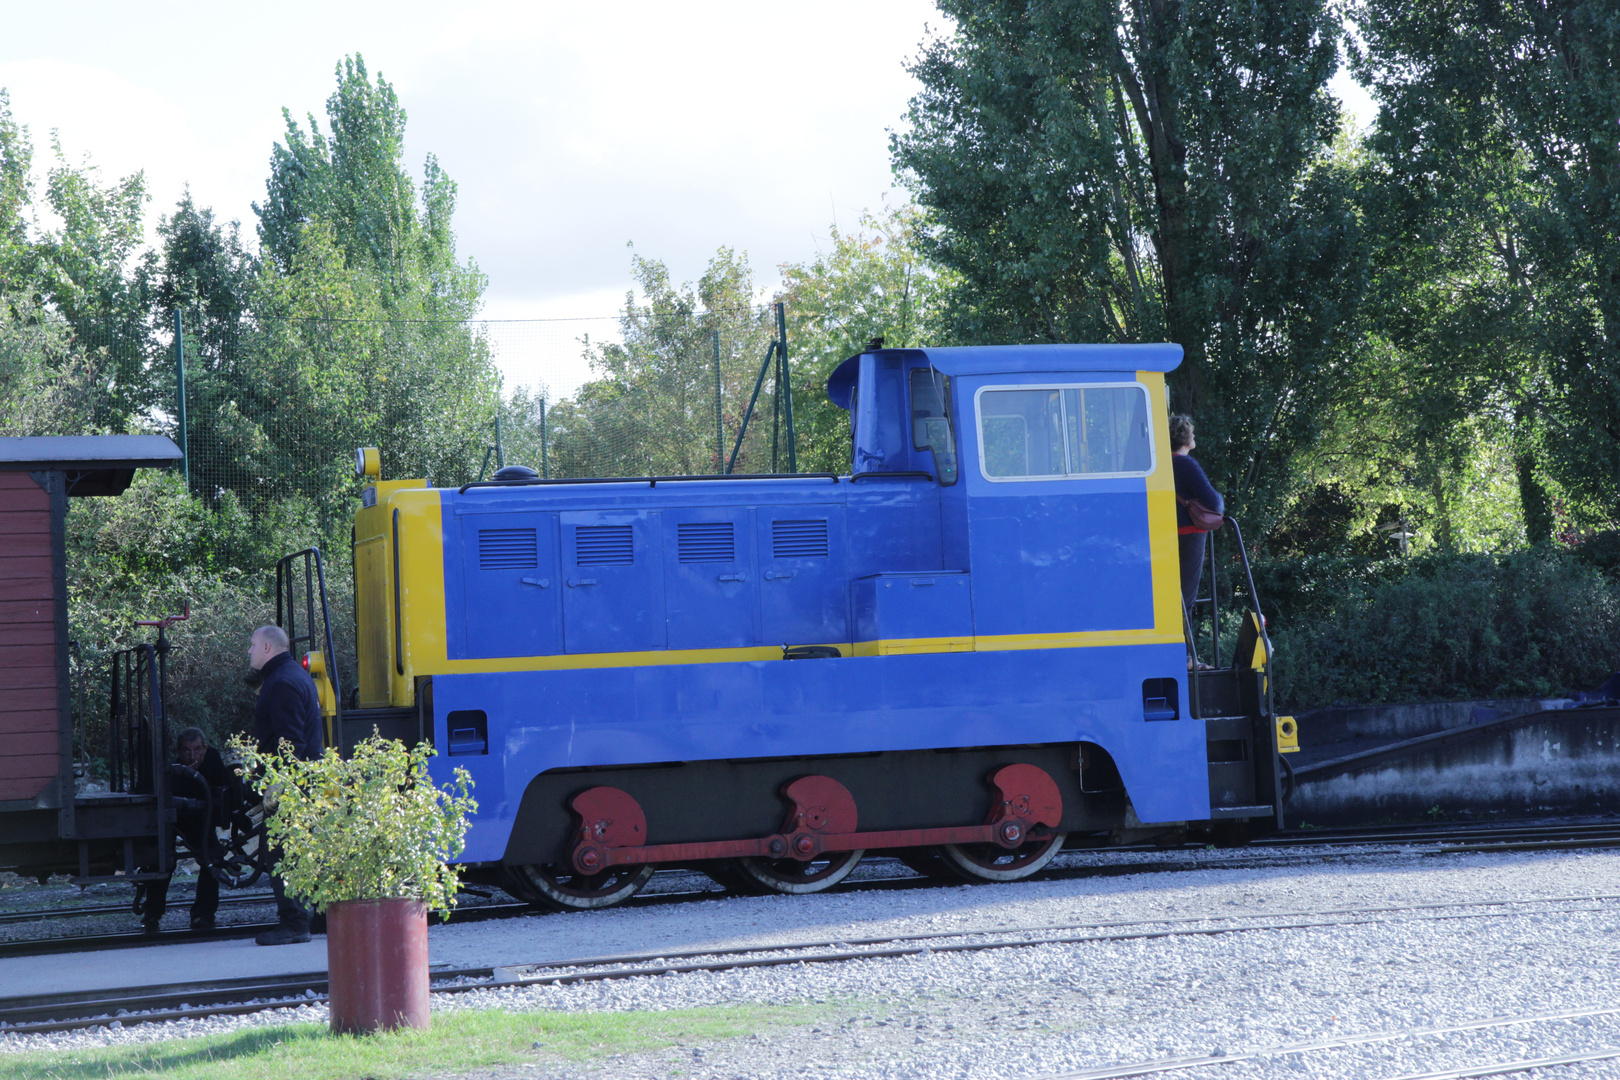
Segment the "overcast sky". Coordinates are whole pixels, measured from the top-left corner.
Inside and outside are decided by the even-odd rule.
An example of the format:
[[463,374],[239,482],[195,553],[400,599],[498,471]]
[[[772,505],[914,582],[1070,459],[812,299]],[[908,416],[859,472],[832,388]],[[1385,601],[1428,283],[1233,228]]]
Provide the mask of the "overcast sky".
[[458,250],[475,258],[491,279],[484,314],[493,319],[613,314],[629,284],[630,241],[642,255],[665,260],[677,280],[693,280],[722,243],[745,251],[766,286],[780,263],[812,258],[833,222],[852,227],[861,209],[906,199],[890,175],[887,131],[898,126],[916,85],[903,68],[927,32],[949,27],[928,0],[833,0],[777,5],[709,0],[696,4],[644,3],[352,3],[288,0],[275,5],[148,3],[9,4],[0,41],[0,86],[10,90],[14,116],[33,130],[38,173],[49,163],[52,128],[74,162],[87,154],[111,176],[144,169],[152,196],[151,219],[170,211],[187,183],[198,201],[253,233],[252,202],[263,198],[271,145],[283,135],[282,107],[322,118],[339,58],[357,52],[395,87],[408,113],[407,161],[418,181],[424,156],[431,151],[459,186]]
[[282,136],[281,107],[322,118],[339,57],[355,52],[395,86],[408,113],[407,160],[419,180],[423,155],[433,152],[459,186],[458,247],[489,273],[488,316],[611,314],[628,284],[629,240],[644,255],[665,259],[679,278],[694,278],[721,243],[747,250],[758,270],[809,257],[833,220],[851,225],[862,207],[877,207],[892,186],[885,130],[898,124],[915,85],[902,66],[940,17],[926,0],[819,0],[815,4],[703,3],[337,4],[295,2],[276,4],[10,4],[0,45],[0,81],[46,162],[53,127],[73,160],[87,153],[110,174],[145,169],[156,215],[169,210],[187,182],[198,201],[252,229],[251,201],[262,200],[271,144]]

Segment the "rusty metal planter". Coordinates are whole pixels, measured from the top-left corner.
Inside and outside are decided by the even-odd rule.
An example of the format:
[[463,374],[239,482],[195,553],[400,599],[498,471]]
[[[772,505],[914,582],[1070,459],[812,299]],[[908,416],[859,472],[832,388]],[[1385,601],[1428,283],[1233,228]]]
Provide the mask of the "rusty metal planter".
[[426,905],[410,898],[336,902],[327,909],[327,937],[330,1025],[333,1033],[364,1033],[404,1027],[426,1030],[429,1026],[429,974]]

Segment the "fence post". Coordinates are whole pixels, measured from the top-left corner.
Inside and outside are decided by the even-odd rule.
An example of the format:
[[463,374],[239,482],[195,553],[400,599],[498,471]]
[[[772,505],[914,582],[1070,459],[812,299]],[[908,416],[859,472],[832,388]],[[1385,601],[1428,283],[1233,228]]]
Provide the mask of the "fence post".
[[778,342],[772,341],[769,346],[758,376],[754,390],[740,425],[738,435],[725,470],[725,474],[732,474],[738,454],[764,381],[774,359]]
[[189,456],[187,442],[186,397],[184,355],[183,320],[181,311],[177,308],[174,313],[174,343],[177,389],[177,417],[178,443],[182,456],[182,466],[183,474],[189,489]]
[[797,473],[796,454],[796,443],[785,319],[785,304],[779,301],[775,306],[776,327],[779,344],[780,381],[782,386],[783,414],[787,435],[788,473]]
[[779,341],[773,341],[775,355],[771,369],[773,380],[771,446],[771,474],[778,474],[782,471],[780,467],[781,426],[782,412],[782,372]]
[[502,440],[501,422],[499,410],[495,416],[495,452],[497,469],[504,468],[504,450]]
[[722,413],[722,388],[720,342],[720,334],[717,328],[712,333],[713,358],[715,382],[715,415],[717,446],[716,469],[723,472],[725,459]]
[[542,462],[542,478],[548,478],[547,427],[546,419],[547,403],[546,399],[543,395],[540,400],[540,431]]

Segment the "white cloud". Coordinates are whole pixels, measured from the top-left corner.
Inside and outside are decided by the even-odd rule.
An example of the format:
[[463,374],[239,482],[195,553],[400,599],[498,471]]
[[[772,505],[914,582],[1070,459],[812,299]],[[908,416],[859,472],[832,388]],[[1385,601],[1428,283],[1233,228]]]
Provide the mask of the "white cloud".
[[[14,114],[33,129],[41,172],[48,161],[48,131],[57,127],[72,161],[87,152],[109,178],[144,169],[153,198],[152,219],[170,210],[188,182],[197,201],[253,230],[252,200],[262,199],[272,143],[283,135],[282,107],[322,120],[337,60],[357,51],[396,87],[409,115],[406,156],[415,175],[430,151],[459,185],[458,245],[491,276],[486,316],[493,319],[612,315],[630,284],[628,241],[643,255],[667,261],[677,281],[694,280],[720,244],[747,251],[763,284],[773,281],[777,264],[811,257],[836,212],[847,226],[862,208],[877,207],[892,187],[887,130],[899,127],[916,84],[903,68],[923,40],[925,23],[947,25],[927,0],[822,0],[814,5],[522,2],[448,4],[401,0],[387,4],[289,0],[277,6],[101,3],[17,7],[0,42],[0,86],[11,89]],[[554,323],[545,347],[505,348],[503,363],[509,382],[570,384],[582,376],[573,331]],[[1366,93],[1342,72],[1330,86],[1363,125],[1373,116]]]
[[926,0],[825,0],[815,5],[619,3],[335,4],[293,0],[270,9],[243,5],[121,4],[37,5],[11,13],[0,49],[0,85],[12,89],[14,115],[32,127],[40,147],[55,126],[75,159],[85,150],[110,176],[145,169],[156,215],[169,210],[188,181],[197,200],[252,230],[251,201],[262,198],[272,142],[282,136],[281,106],[323,119],[336,61],[355,51],[396,86],[409,115],[406,155],[414,172],[432,151],[459,186],[458,241],[492,278],[487,315],[507,317],[543,300],[623,291],[629,284],[628,239],[642,254],[665,259],[678,279],[696,278],[718,245],[744,249],[767,278],[780,262],[803,258],[838,206],[848,214],[877,203],[891,186],[886,129],[898,125],[915,85],[902,67],[937,14]]

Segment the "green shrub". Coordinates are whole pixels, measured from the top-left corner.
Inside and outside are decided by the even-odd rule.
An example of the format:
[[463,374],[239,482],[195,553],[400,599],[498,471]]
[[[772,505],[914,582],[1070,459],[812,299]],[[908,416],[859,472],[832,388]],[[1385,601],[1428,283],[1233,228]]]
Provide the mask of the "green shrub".
[[170,734],[195,725],[216,745],[251,726],[253,695],[244,684],[249,636],[256,627],[275,621],[274,564],[284,554],[315,545],[340,557],[326,567],[338,672],[345,690],[352,685],[352,586],[347,555],[313,530],[311,508],[290,499],[253,519],[228,492],[213,505],[188,494],[183,479],[175,472],[141,471],[123,497],[71,500],[66,532],[73,704],[78,759],[99,777],[107,747],[110,661],[114,651],[156,642],[156,631],[134,623],[190,609],[190,619],[169,629],[168,697]]
[[320,911],[337,902],[402,898],[422,900],[431,909],[446,913],[456,904],[457,871],[448,864],[463,851],[468,818],[477,808],[468,771],[456,767],[452,783],[437,788],[428,771],[428,761],[436,752],[426,742],[408,749],[399,741],[373,736],[359,742],[347,759],[331,748],[314,760],[301,760],[284,740],[276,753],[261,753],[251,741],[238,739],[230,745],[250,771],[263,773],[259,786],[274,811],[266,820],[268,839],[282,851],[278,868],[290,892]]
[[1620,661],[1620,585],[1575,556],[1556,548],[1540,548],[1503,555],[1437,555],[1368,565],[1363,571],[1343,565],[1268,567],[1264,576],[1282,594],[1274,609],[1264,587],[1277,656],[1279,706],[1300,709],[1329,704],[1558,695],[1597,686]]

